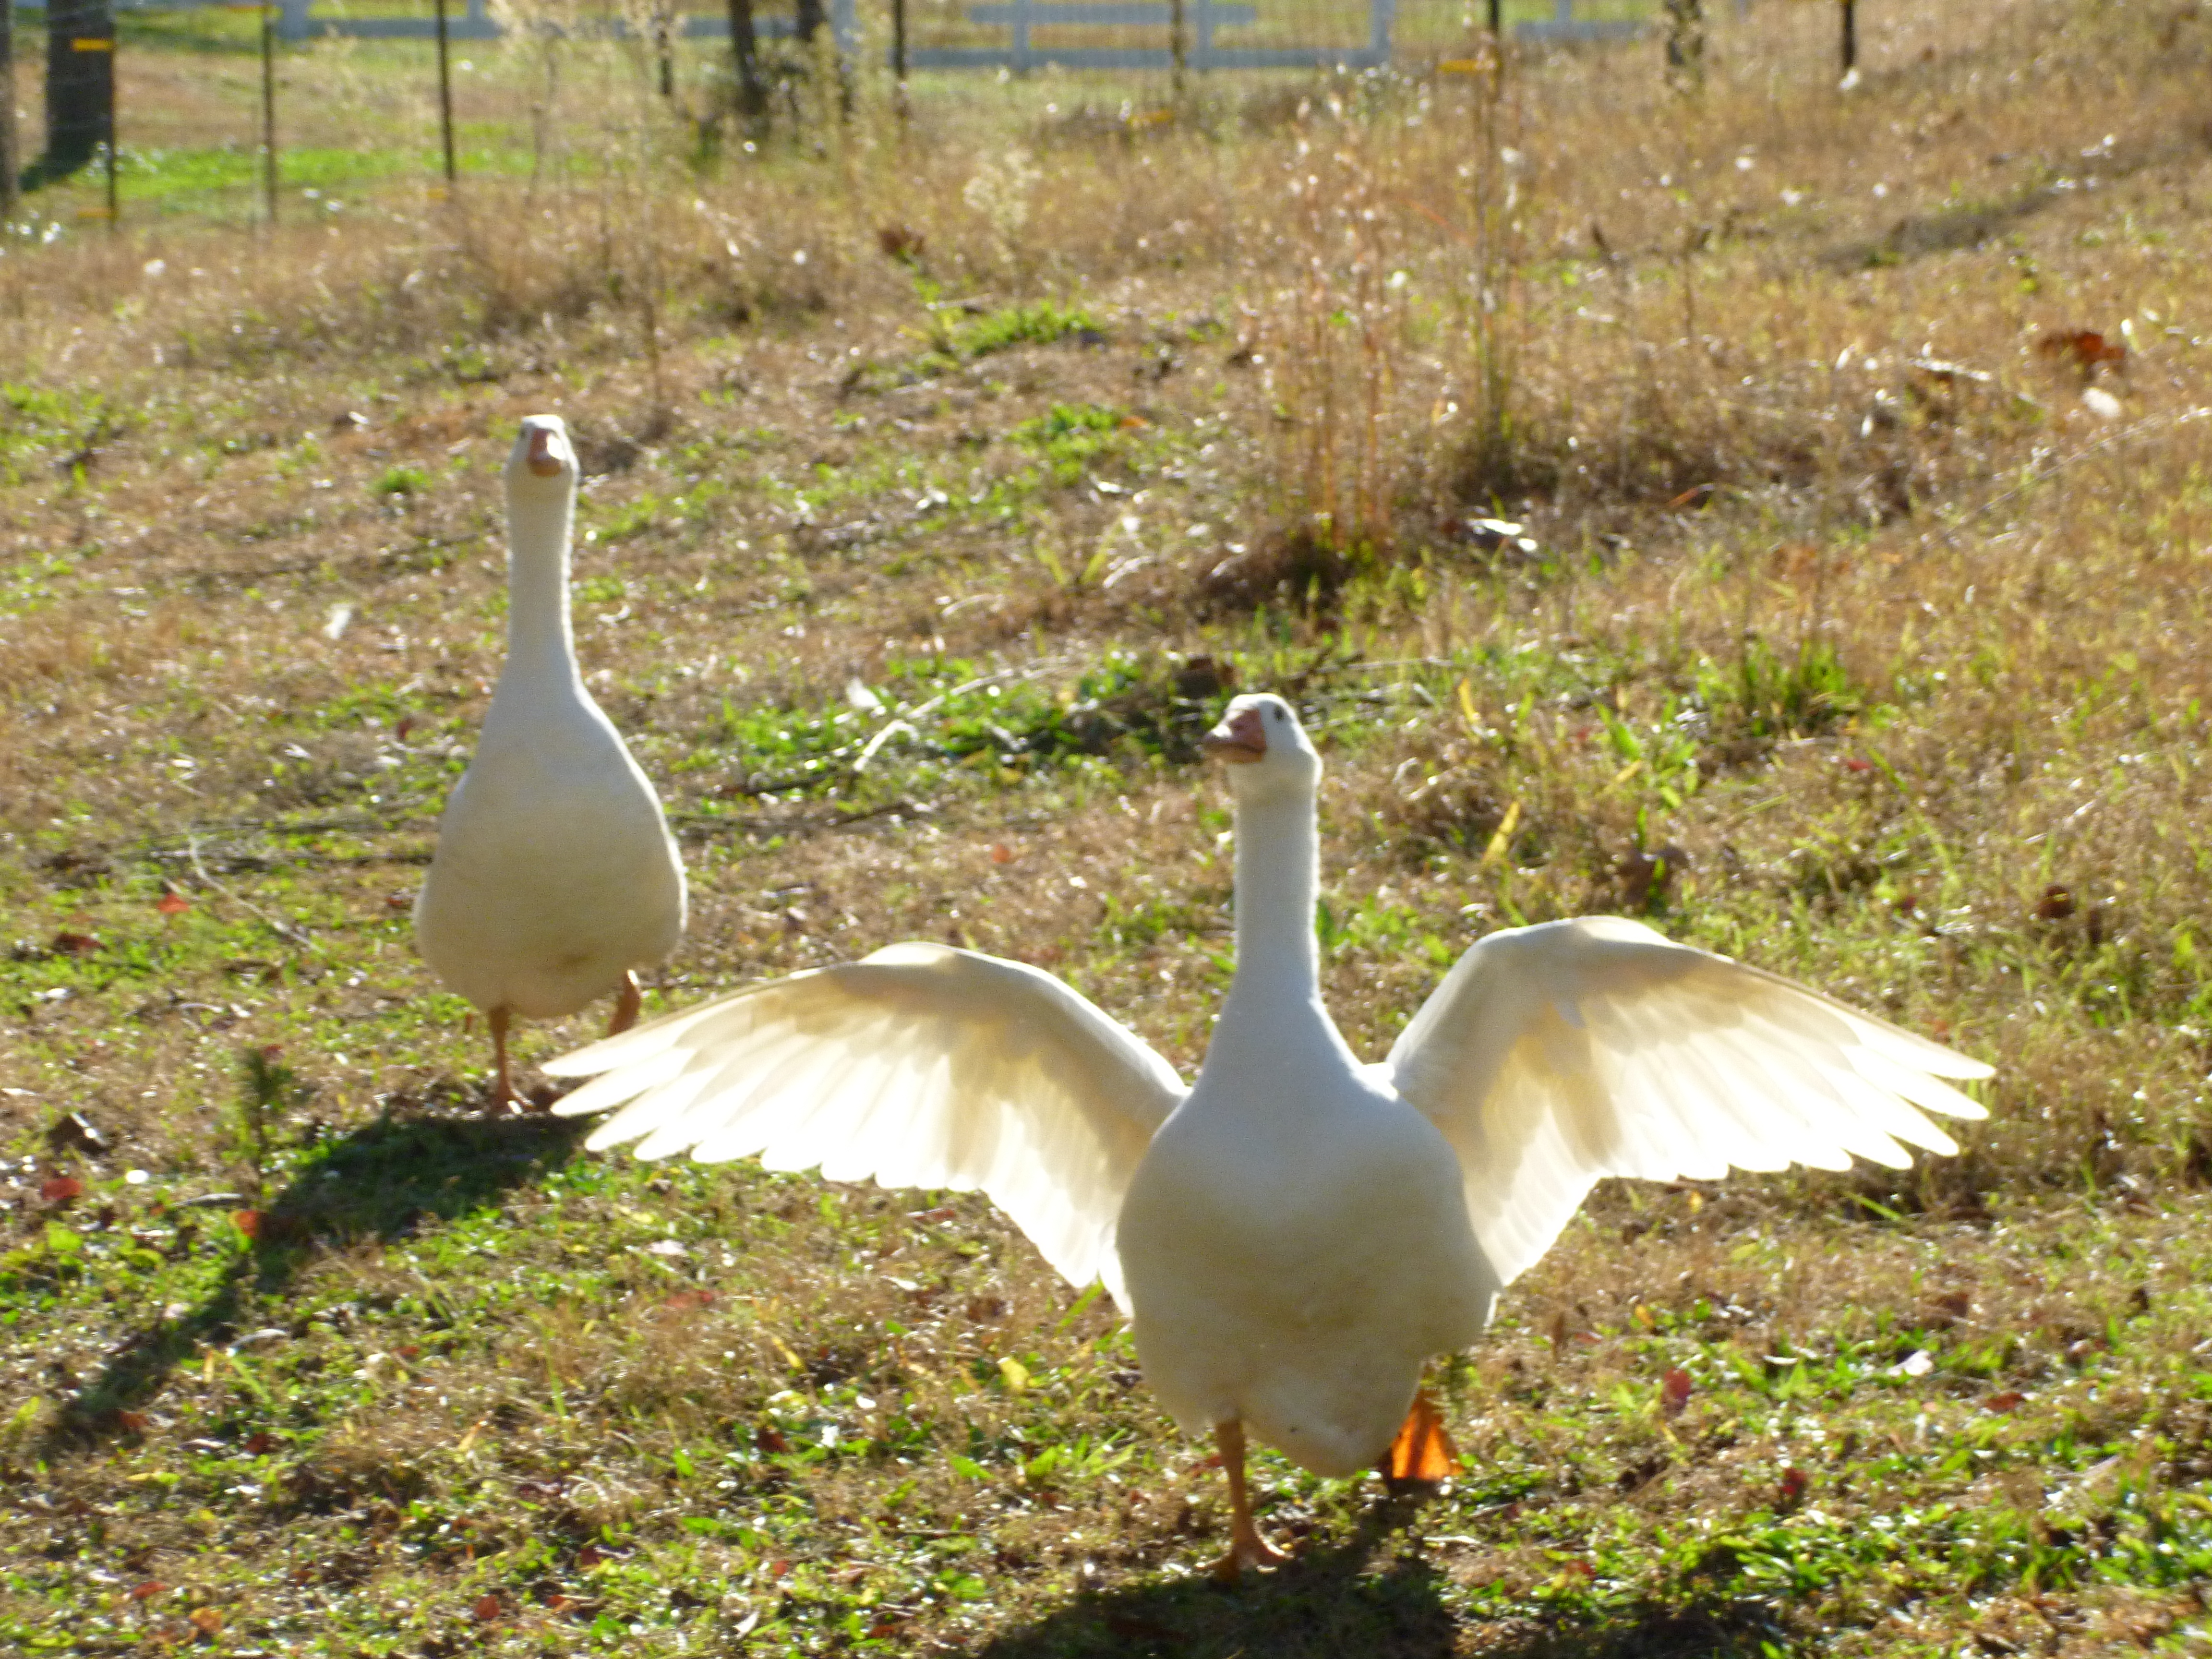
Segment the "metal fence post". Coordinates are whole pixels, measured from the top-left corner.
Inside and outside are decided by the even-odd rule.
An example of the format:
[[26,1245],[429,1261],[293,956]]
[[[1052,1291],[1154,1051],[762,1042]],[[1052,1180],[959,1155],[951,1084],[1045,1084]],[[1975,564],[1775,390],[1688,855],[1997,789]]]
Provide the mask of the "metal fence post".
[[278,169],[274,73],[274,42],[276,23],[275,14],[265,0],[261,13],[262,127],[264,197],[267,222],[272,229],[277,222]]
[[457,166],[453,131],[447,0],[435,0],[436,47],[444,172],[449,190],[457,181]]
[[105,152],[105,188],[106,220],[111,235],[119,228],[119,198],[118,173],[118,139],[116,100],[112,76],[115,42],[112,35],[106,43],[106,56],[110,65],[109,94],[106,112]]

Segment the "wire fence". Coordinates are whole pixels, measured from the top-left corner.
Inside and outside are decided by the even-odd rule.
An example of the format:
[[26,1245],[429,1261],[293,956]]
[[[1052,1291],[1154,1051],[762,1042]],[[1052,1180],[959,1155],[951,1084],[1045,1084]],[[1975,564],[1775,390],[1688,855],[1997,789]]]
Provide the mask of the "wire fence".
[[[1069,54],[1111,50],[1170,51],[1178,29],[1188,38],[1189,67],[1201,69],[1310,67],[1391,46],[1393,0],[1376,5],[1324,0],[909,0],[904,5],[915,68],[1132,67],[1128,63],[1090,63]],[[324,0],[270,0],[278,15],[277,38],[294,42],[326,37],[434,39],[438,21],[426,7]],[[1641,33],[1662,8],[1653,0],[1518,0],[1503,9],[1504,26],[1522,40],[1553,41],[1617,39]],[[456,0],[446,27],[450,40],[495,40],[515,25],[513,9],[489,0]],[[684,39],[728,39],[726,11],[664,5],[656,9]],[[825,20],[843,51],[860,47],[860,0],[828,0]],[[236,0],[118,0],[113,9],[126,13],[214,9],[249,10]],[[807,27],[795,11],[754,8],[754,27],[763,39],[789,39]],[[1480,21],[1466,5],[1415,2],[1419,9],[1446,14],[1468,25]],[[619,31],[625,19],[618,12],[601,18],[599,27]],[[1723,0],[1732,15],[1742,17],[1751,0]],[[581,10],[565,27],[592,26]],[[1255,62],[1252,52],[1286,54]]]
[[[732,118],[741,100],[729,29],[733,9],[682,11],[668,0],[451,0],[441,43],[434,0],[284,0],[267,7],[202,0],[118,5],[114,208],[125,219],[186,216],[234,220],[356,212],[396,189],[441,190],[453,175],[551,176],[588,167],[647,84],[696,165],[850,115],[856,79],[888,74],[901,43],[908,79],[896,95],[902,109],[989,105],[1034,119],[1104,111],[1101,131],[1160,118],[1182,99],[1244,97],[1285,76],[1448,69],[1483,36],[1485,0],[738,0],[753,21],[765,100],[753,130]],[[1646,52],[1649,72],[1666,72],[1657,40],[1671,9],[1653,0],[1510,0],[1498,17],[1523,49]],[[1705,0],[1705,26],[1721,52],[1739,45],[1786,61],[1832,61],[1838,7],[1831,0]],[[1859,25],[1870,61],[1908,59],[2006,8],[2009,0],[1967,0],[1941,9],[1891,7]],[[35,155],[43,130],[42,86],[26,43],[43,44],[43,17],[19,9],[15,32],[19,153]],[[25,198],[26,213],[49,223],[102,215],[98,168]]]

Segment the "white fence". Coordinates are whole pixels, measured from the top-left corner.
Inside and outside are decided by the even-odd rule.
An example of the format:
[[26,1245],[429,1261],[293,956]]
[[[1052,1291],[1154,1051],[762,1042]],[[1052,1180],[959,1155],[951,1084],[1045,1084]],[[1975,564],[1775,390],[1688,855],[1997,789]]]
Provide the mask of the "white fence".
[[[923,46],[909,52],[909,63],[920,68],[1003,67],[1019,72],[1049,64],[1069,68],[1168,69],[1176,58],[1169,37],[1175,22],[1170,5],[1157,0],[990,0],[964,8],[969,23],[1010,28],[1012,41],[1005,46]],[[1216,32],[1252,27],[1260,19],[1255,4],[1186,0],[1184,65],[1192,70],[1384,66],[1389,62],[1395,0],[1370,0],[1368,40],[1361,46],[1337,47],[1223,45]],[[1159,46],[1037,45],[1033,31],[1059,29],[1137,29],[1160,40]]]
[[[281,38],[295,40],[333,35],[356,38],[428,39],[437,33],[434,20],[424,17],[350,17],[313,14],[312,0],[280,0],[280,18],[277,32]],[[486,0],[469,0],[448,17],[447,38],[456,40],[496,40],[504,32],[487,9]],[[853,50],[858,43],[857,0],[832,0],[826,15],[842,49]],[[677,32],[687,38],[728,36],[726,15],[678,13]],[[756,34],[763,39],[791,36],[795,28],[793,17],[770,14],[756,19]],[[202,3],[223,3],[223,0],[202,0]]]
[[[1139,70],[1169,68],[1177,58],[1169,36],[1174,20],[1169,0],[981,0],[963,9],[968,24],[1010,32],[1004,45],[915,45],[908,54],[911,67],[1007,69],[1019,73],[1044,66]],[[1370,0],[1365,41],[1336,46],[1224,44],[1217,35],[1251,28],[1260,21],[1259,4],[1185,0],[1183,64],[1194,71],[1240,69],[1383,66],[1389,62],[1397,0]],[[281,0],[280,36],[294,41],[331,34],[362,38],[428,38],[435,33],[435,22],[426,17],[349,17],[314,12],[315,0]],[[1578,16],[1576,0],[1554,0],[1552,17],[1513,24],[1516,37],[1538,41],[1589,40],[1633,36],[1649,27],[1647,21]],[[503,33],[483,0],[468,0],[447,21],[449,39],[492,41]],[[826,18],[842,51],[859,48],[857,0],[830,0]],[[1076,45],[1036,39],[1065,31],[1133,31],[1159,44]],[[676,31],[686,38],[727,38],[727,16],[714,13],[681,13]],[[755,27],[761,38],[788,38],[795,27],[787,15],[757,16]],[[1748,9],[1749,0],[1733,0],[1739,17]]]
[[[1174,18],[1169,0],[981,0],[962,9],[968,25],[1009,32],[1004,45],[914,45],[907,57],[911,68],[1003,68],[1021,73],[1048,64],[1068,68],[1168,69],[1177,60],[1170,36]],[[1365,40],[1338,46],[1264,46],[1220,40],[1219,34],[1252,28],[1261,21],[1259,4],[1185,0],[1183,64],[1193,70],[1276,68],[1378,67],[1389,63],[1396,0],[1369,0]],[[295,40],[331,35],[373,38],[428,38],[436,26],[426,17],[349,17],[316,13],[313,0],[281,0],[280,36]],[[482,0],[470,0],[447,21],[448,38],[459,40],[495,40],[503,32]],[[826,17],[842,51],[859,49],[857,0],[831,0]],[[688,12],[678,16],[676,31],[686,38],[727,38],[726,15]],[[1067,44],[1050,37],[1071,30],[1094,35],[1101,30],[1133,33],[1150,40],[1129,44]],[[789,15],[757,16],[755,27],[763,38],[789,37],[794,29]],[[1555,0],[1565,15],[1573,0]]]
[[1554,0],[1554,15],[1549,20],[1517,22],[1512,30],[1517,38],[1544,40],[1588,40],[1631,36],[1642,32],[1646,24],[1638,21],[1610,19],[1603,20],[1579,18],[1575,15],[1574,0]]

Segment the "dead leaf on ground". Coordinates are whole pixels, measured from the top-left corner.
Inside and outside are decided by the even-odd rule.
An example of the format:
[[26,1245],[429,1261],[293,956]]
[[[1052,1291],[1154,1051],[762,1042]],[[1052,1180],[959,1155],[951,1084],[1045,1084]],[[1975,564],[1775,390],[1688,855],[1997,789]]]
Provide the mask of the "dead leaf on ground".
[[1632,910],[1646,908],[1656,899],[1664,899],[1675,875],[1687,863],[1687,856],[1681,848],[1670,843],[1656,850],[1632,850],[1618,860],[1615,870],[1622,907]]
[[2129,355],[2126,346],[2109,340],[2098,331],[2062,329],[2048,331],[2037,341],[2036,350],[2046,357],[2068,359],[2085,372],[2092,372],[2101,364],[2124,365]]
[[106,1137],[83,1113],[72,1111],[58,1120],[46,1132],[47,1143],[57,1152],[73,1151],[90,1156],[103,1156],[109,1149]]
[[879,248],[886,257],[896,260],[910,261],[918,259],[926,250],[927,234],[902,223],[892,222],[878,227],[877,235]]

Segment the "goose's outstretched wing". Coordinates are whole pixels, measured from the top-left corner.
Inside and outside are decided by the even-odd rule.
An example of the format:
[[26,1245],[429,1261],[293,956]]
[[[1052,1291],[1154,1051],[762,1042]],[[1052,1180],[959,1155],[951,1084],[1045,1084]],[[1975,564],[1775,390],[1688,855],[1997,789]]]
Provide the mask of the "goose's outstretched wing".
[[1546,1250],[1601,1176],[1714,1179],[1729,1169],[1848,1168],[1853,1154],[1895,1168],[1910,1162],[1899,1141],[1947,1154],[1957,1146],[1922,1110],[1981,1119],[1984,1109],[1941,1079],[1989,1077],[1991,1067],[1757,969],[1673,941],[1634,921],[1597,916],[1493,933],[1468,951],[1405,1029],[1382,1068],[1395,1089],[1435,1122],[1460,1155],[1473,1226],[1501,1282],[1510,1282]]
[[987,1193],[1073,1285],[1103,1277],[1118,1303],[1122,1297],[1113,1235],[1121,1198],[1154,1131],[1187,1091],[1174,1069],[1133,1033],[1052,975],[1022,963],[927,943],[896,944],[862,960],[765,983],[588,1046],[547,1066],[554,1074],[593,1077],[553,1109],[569,1116],[623,1106],[589,1139],[595,1150],[638,1139],[637,1156],[651,1158],[685,1151],[708,1163],[758,1153],[771,1170],[820,1169],[828,1179]]

